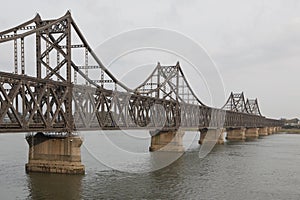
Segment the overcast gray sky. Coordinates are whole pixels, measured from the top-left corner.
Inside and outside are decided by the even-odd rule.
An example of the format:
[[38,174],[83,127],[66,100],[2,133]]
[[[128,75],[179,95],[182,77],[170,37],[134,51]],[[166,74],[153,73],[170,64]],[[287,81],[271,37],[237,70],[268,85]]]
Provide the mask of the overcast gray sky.
[[[104,0],[94,1],[90,0],[82,1],[65,1],[61,0],[37,1],[28,0],[19,2],[9,1],[1,5],[0,20],[0,31],[32,18],[38,11],[43,18],[56,18],[62,15],[70,8],[73,17],[92,47],[96,47],[110,37],[124,31],[145,27],[157,27],[177,31],[191,38],[204,47],[217,65],[224,82],[224,86],[226,97],[232,91],[244,91],[249,98],[258,97],[262,113],[269,117],[300,117],[300,110],[299,106],[300,98],[299,88],[300,84],[300,0],[271,0],[267,1],[261,0],[228,0],[224,1],[210,0],[200,0],[178,1],[174,0],[156,1],[124,1]],[[200,100],[209,98],[199,95]]]

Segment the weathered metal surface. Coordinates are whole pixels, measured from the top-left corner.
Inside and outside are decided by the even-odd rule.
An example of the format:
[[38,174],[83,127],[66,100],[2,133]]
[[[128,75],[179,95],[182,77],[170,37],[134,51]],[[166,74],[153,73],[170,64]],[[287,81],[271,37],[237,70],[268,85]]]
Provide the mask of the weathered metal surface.
[[[51,132],[64,132],[69,133],[79,130],[118,129],[158,129],[163,130],[192,129],[201,129],[209,127],[256,127],[281,126],[281,121],[262,117],[256,100],[245,100],[244,94],[231,94],[225,105],[222,109],[208,107],[202,103],[191,89],[179,63],[174,66],[163,66],[159,63],[152,73],[142,85],[133,90],[127,87],[113,76],[101,62],[92,50],[72,18],[68,11],[63,17],[53,20],[42,20],[38,15],[33,19],[9,30],[0,32],[0,44],[9,41],[13,41],[14,63],[13,68],[14,74],[10,73],[0,72],[0,132],[32,132],[36,131]],[[36,46],[35,50],[36,58],[35,76],[26,76],[25,55],[25,41],[28,36],[35,36]],[[83,63],[79,63],[72,57],[75,49],[82,49]],[[100,70],[99,77],[96,81],[89,77],[89,70]],[[79,78],[85,80],[81,85],[75,84]],[[21,71],[18,67],[18,57],[21,57]],[[49,57],[54,54],[56,61],[52,63]],[[18,52],[18,45],[20,41],[21,52]],[[77,38],[77,42],[72,41],[73,36]]]

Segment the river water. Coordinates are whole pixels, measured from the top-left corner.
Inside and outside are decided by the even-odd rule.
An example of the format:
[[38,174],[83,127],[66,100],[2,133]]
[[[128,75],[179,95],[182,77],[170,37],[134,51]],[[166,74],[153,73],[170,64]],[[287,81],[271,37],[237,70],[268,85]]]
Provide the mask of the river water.
[[[149,166],[153,161],[153,153],[148,153],[149,139],[144,132],[145,138],[139,136],[139,142],[133,143],[125,139],[118,133],[113,133],[108,137],[103,134],[96,134],[91,136],[82,134],[85,144],[82,148],[82,158],[86,168],[86,175],[82,176],[46,174],[35,173],[31,174],[25,174],[24,165],[27,161],[28,147],[24,138],[25,134],[0,134],[0,199],[215,199],[228,199],[232,200],[239,199],[300,199],[300,135],[277,134],[265,137],[255,141],[231,143],[227,142],[223,145],[218,145],[203,159],[199,159],[199,147],[197,140],[199,136],[195,134],[185,135],[186,152],[175,161],[156,171],[150,170]],[[112,147],[106,146],[109,142],[128,154],[121,155],[113,152]],[[108,143],[105,139],[110,138]],[[136,156],[127,156],[132,154]]]

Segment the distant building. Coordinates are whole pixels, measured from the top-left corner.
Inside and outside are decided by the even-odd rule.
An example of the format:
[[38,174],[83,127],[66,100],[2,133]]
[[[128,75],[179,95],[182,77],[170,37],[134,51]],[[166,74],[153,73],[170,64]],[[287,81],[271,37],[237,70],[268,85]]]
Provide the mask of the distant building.
[[296,126],[300,125],[300,120],[297,118],[293,118],[295,119],[280,119],[285,122],[283,123],[287,126]]

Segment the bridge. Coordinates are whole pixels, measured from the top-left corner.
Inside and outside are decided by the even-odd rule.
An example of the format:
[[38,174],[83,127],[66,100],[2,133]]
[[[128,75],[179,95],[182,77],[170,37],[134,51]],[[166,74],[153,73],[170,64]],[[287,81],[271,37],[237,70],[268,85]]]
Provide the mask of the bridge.
[[[10,45],[13,53],[12,63],[7,64],[13,69],[0,72],[0,133],[14,133],[18,132],[37,133],[27,135],[26,139],[29,145],[29,160],[25,167],[27,172],[35,171],[42,172],[67,173],[75,174],[84,172],[84,167],[81,163],[80,147],[83,141],[74,133],[78,131],[99,130],[141,129],[150,130],[151,138],[150,151],[183,151],[182,138],[185,131],[201,131],[200,144],[206,141],[215,141],[221,144],[224,140],[223,132],[227,131],[227,140],[243,140],[247,138],[256,138],[260,135],[267,135],[278,130],[282,125],[281,121],[262,116],[259,108],[257,99],[246,99],[243,93],[231,93],[223,108],[212,108],[200,101],[191,88],[184,74],[179,62],[171,66],[165,66],[158,63],[152,73],[141,85],[134,89],[129,88],[115,77],[103,64],[89,45],[69,12],[63,16],[57,19],[42,20],[38,13],[33,19],[0,33],[0,45],[6,48]],[[32,56],[27,59],[27,54]]]

